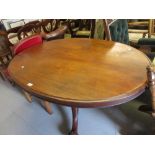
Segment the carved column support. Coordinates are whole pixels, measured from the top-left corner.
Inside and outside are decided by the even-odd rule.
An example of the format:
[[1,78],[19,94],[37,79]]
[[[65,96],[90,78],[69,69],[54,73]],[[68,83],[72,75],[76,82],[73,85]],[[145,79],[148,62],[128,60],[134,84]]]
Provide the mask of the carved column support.
[[69,134],[72,135],[78,135],[78,108],[74,107],[72,107],[72,114],[73,118],[72,123],[72,128]]
[[152,101],[151,106],[152,104],[152,109],[151,113],[154,118],[155,118],[155,69],[153,65],[147,67],[147,71],[148,85],[149,88],[152,96]]

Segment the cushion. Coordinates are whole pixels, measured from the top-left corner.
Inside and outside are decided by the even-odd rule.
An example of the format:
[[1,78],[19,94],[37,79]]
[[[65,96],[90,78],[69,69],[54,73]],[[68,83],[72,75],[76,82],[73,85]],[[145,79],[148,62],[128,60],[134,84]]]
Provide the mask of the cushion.
[[109,26],[110,31],[112,40],[117,42],[126,43],[124,44],[129,44],[129,40],[128,29],[128,24],[126,19],[118,19]]
[[85,36],[90,36],[90,31],[77,31],[76,34],[78,36],[82,36],[80,35]]
[[14,47],[13,51],[15,55],[20,53],[21,52],[25,49],[35,45],[43,43],[42,42],[42,37],[39,35],[34,35],[36,36],[32,36],[22,40]]
[[154,45],[155,47],[155,38],[141,38],[138,40],[138,44],[141,45]]

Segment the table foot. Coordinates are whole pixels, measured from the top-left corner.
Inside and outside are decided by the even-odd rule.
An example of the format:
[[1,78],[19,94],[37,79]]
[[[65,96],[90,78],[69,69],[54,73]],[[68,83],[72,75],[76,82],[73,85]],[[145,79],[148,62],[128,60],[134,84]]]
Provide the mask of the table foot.
[[70,132],[68,133],[71,135],[78,135],[78,108],[74,107],[72,107],[72,118],[73,116],[72,124],[72,128]]

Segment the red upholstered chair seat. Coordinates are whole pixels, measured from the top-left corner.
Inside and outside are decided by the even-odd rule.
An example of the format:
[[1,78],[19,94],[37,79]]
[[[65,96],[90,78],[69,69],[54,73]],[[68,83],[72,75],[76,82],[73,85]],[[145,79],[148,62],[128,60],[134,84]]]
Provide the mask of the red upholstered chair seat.
[[42,37],[39,35],[35,35],[30,37],[29,37],[22,40],[13,48],[13,52],[15,56],[16,55],[23,51],[23,50],[33,46],[36,45],[43,43],[42,42]]
[[[35,45],[40,44],[43,42],[42,39],[43,38],[39,35],[33,35],[35,36],[31,36],[22,40],[16,45],[13,47],[12,48],[13,54],[16,55],[22,52],[23,50]],[[12,79],[11,78],[8,70],[7,67],[3,67],[1,70],[1,74],[3,74],[6,78],[7,79],[11,82],[12,82]]]
[[[29,37],[22,40],[16,45],[13,47],[12,48],[13,54],[16,55],[23,51],[23,50],[35,45],[43,43],[42,42],[42,37],[39,35],[35,35],[30,37]],[[4,74],[6,78],[10,81],[12,81],[8,71],[7,67],[2,67],[1,72],[2,73]]]

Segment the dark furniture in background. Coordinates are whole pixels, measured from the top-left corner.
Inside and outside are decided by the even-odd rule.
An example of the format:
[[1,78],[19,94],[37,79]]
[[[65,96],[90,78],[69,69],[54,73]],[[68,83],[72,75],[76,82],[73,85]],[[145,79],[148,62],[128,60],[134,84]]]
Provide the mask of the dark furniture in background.
[[11,43],[10,39],[16,38],[17,36],[18,31],[24,26],[19,26],[17,27],[11,28],[8,30],[7,31],[7,36],[11,44],[13,45],[13,43]]
[[143,38],[145,38],[146,34],[148,34],[149,39],[151,37],[151,33],[150,28],[151,20],[147,19],[142,19],[140,20],[136,19],[138,20],[134,19],[136,20],[128,19],[128,28],[129,26],[128,32],[131,33],[141,33]]
[[6,78],[5,75],[6,68],[7,70],[8,65],[10,62],[12,58],[12,52],[10,48],[10,44],[11,45],[8,39],[6,31],[0,31],[0,75],[3,80],[7,79]]
[[140,38],[138,41],[137,45],[140,50],[141,50],[148,55],[149,58],[153,61],[155,57],[155,38]]
[[134,21],[130,19],[128,19],[128,23],[129,29],[128,31],[131,33],[142,33],[143,35],[142,39],[143,38],[145,38],[146,34],[148,34],[148,38],[151,38],[152,35],[155,34],[155,20],[153,19],[139,19],[135,21]]
[[62,26],[58,28],[54,31],[47,34],[42,34],[43,39],[47,41],[49,41],[59,39],[63,39],[66,32],[68,28],[67,25],[63,25],[65,26]]
[[25,37],[27,37],[31,35],[38,34],[40,34],[44,40],[48,41],[57,39],[61,39],[64,38],[65,32],[66,32],[68,28],[67,25],[60,26],[60,24],[59,26],[60,21],[55,19],[56,20],[52,19],[46,19],[39,21],[35,21],[29,22],[29,23],[24,25],[21,29],[18,30],[17,35],[19,39],[20,40]]
[[11,45],[7,37],[7,33],[4,31],[0,31],[0,61],[3,66],[7,65],[9,63],[11,56],[12,58],[12,53],[10,47]]
[[20,40],[32,35],[41,33],[41,29],[39,23],[39,21],[34,21],[30,22],[21,27],[18,31],[17,34],[18,39]]
[[107,40],[117,41],[118,42],[126,44],[129,44],[128,26],[127,20],[126,19],[122,19],[112,20],[104,19],[103,22],[104,22],[105,32],[105,36]]
[[126,19],[117,19],[116,21],[112,22],[109,26],[110,31],[111,35],[111,39],[114,41],[121,42],[119,43],[129,44],[129,40],[128,29],[128,24]]
[[151,38],[142,38],[138,40],[138,43],[135,43],[131,41],[129,41],[128,24],[128,23],[127,19],[121,19],[113,20],[109,22],[109,21],[105,19],[103,20],[105,27],[105,35],[108,41],[109,40],[120,42],[126,44],[128,44],[142,51],[143,52],[152,60],[154,59],[155,53],[150,52],[155,48],[155,39]]
[[68,25],[71,35],[72,38],[92,38],[94,37],[95,25],[95,19],[73,19],[68,21]]
[[0,21],[0,31],[6,31],[6,29],[3,23]]
[[43,19],[40,21],[40,25],[45,33],[49,33],[57,29],[59,25],[59,20],[55,19]]

